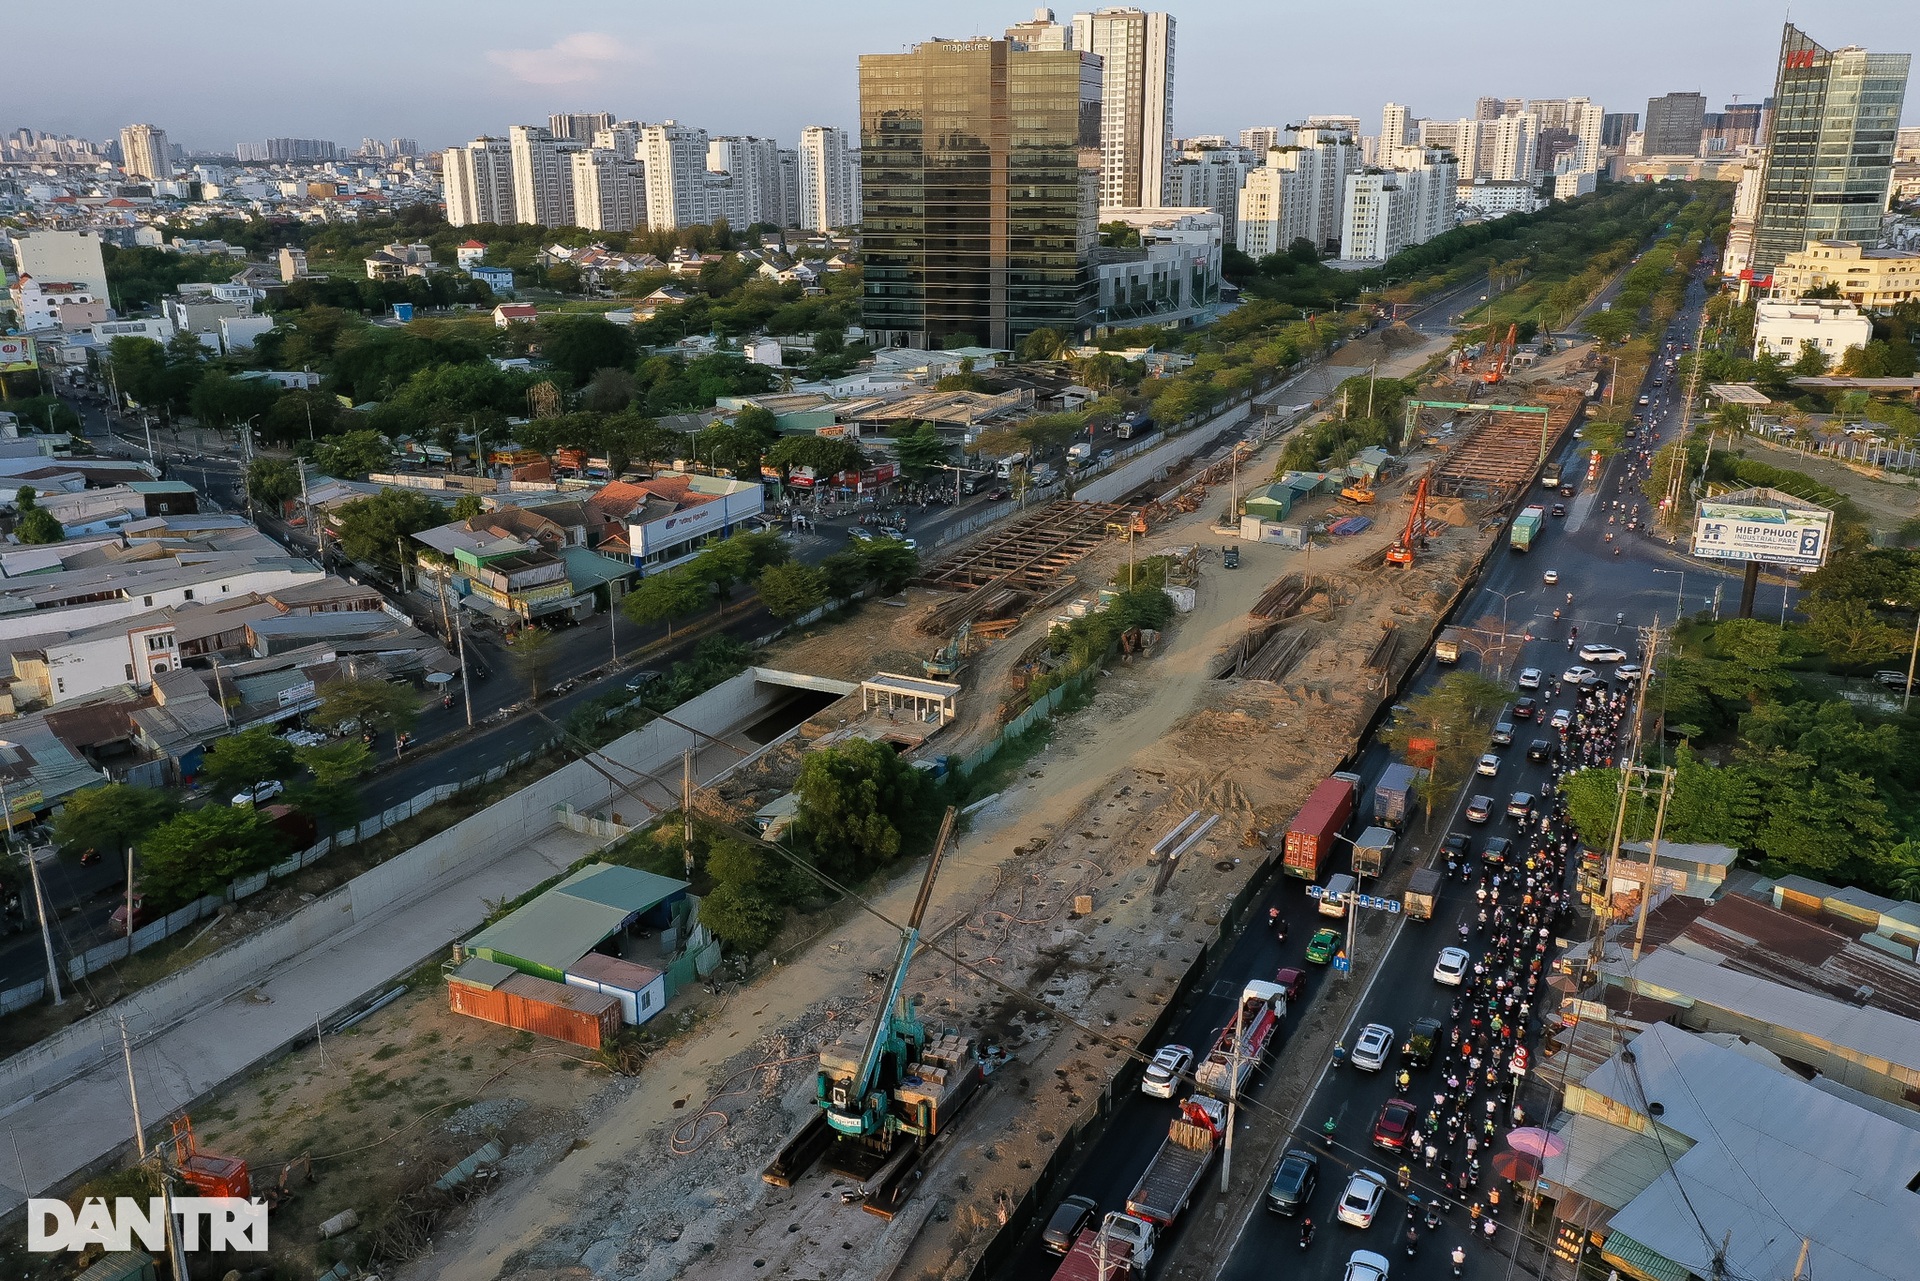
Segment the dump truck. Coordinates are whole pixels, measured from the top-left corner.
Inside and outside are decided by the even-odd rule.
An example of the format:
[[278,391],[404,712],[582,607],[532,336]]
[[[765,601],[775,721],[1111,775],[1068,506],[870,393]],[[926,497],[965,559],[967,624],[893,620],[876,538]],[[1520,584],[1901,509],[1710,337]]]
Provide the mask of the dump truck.
[[1143,1276],[1154,1255],[1157,1231],[1151,1222],[1115,1211],[1107,1213],[1100,1225],[1083,1228],[1054,1274],[1053,1281],[1120,1281],[1124,1278]]
[[1412,788],[1422,772],[1411,765],[1395,762],[1384,769],[1376,785],[1373,810],[1373,823],[1397,828],[1404,823],[1411,800]]
[[1542,474],[1541,483],[1549,490],[1556,490],[1562,481],[1564,469],[1563,465],[1558,462],[1547,463]]
[[1392,854],[1397,837],[1393,829],[1382,826],[1368,826],[1353,843],[1353,871],[1357,876],[1378,877]]
[[1184,1210],[1220,1145],[1225,1131],[1226,1104],[1204,1095],[1191,1095],[1180,1104],[1180,1112],[1169,1125],[1168,1135],[1126,1200],[1125,1207],[1128,1214],[1151,1223],[1162,1231],[1173,1223]]
[[1540,535],[1546,519],[1545,507],[1536,504],[1528,506],[1511,522],[1509,542],[1512,550],[1522,552],[1529,551]]
[[1413,871],[1403,897],[1404,910],[1409,918],[1417,920],[1428,920],[1433,917],[1442,885],[1442,876],[1436,869],[1422,868]]
[[1315,789],[1287,829],[1284,839],[1283,871],[1288,875],[1309,881],[1319,881],[1336,835],[1344,830],[1354,811],[1358,776],[1340,771],[1322,781]]
[[1458,662],[1464,637],[1464,630],[1455,626],[1443,629],[1435,645],[1435,658],[1439,663],[1450,665]]
[[1215,1045],[1195,1071],[1196,1089],[1217,1099],[1225,1099],[1245,1087],[1249,1077],[1264,1061],[1288,1007],[1284,989],[1270,981],[1253,980],[1244,986],[1238,1011],[1217,1034]]

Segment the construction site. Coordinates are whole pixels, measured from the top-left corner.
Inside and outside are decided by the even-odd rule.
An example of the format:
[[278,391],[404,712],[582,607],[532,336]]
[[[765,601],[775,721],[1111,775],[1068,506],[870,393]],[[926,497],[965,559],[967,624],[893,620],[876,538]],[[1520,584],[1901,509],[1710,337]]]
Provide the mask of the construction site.
[[[1335,489],[1295,508],[1305,546],[1242,539],[1227,487],[1271,470],[1279,439],[1238,444],[1198,460],[1139,505],[1053,503],[1016,515],[925,568],[903,604],[868,604],[844,621],[775,643],[762,658],[777,669],[853,684],[890,672],[953,690],[913,752],[954,762],[983,753],[1032,702],[1025,689],[1054,624],[1100,606],[1100,595],[1150,558],[1163,565],[1175,620],[1093,672],[1081,704],[994,766],[1000,789],[961,814],[929,884],[918,864],[863,892],[875,915],[846,905],[795,920],[745,982],[698,996],[678,1013],[673,1040],[629,1078],[446,1013],[444,992],[426,984],[329,1046],[324,1067],[303,1049],[209,1108],[204,1134],[227,1147],[264,1141],[292,1097],[304,1122],[327,1112],[324,1080],[439,1078],[468,1134],[500,1144],[500,1176],[471,1207],[451,1212],[421,1255],[386,1275],[470,1281],[496,1277],[969,1278],[1005,1233],[1028,1228],[1037,1181],[1061,1148],[1096,1127],[1116,1074],[1204,969],[1206,953],[1274,860],[1273,841],[1319,779],[1343,766],[1469,585],[1538,464],[1543,430],[1555,441],[1578,413],[1588,375],[1577,351],[1503,378],[1498,407],[1474,404],[1457,375],[1418,394],[1447,408],[1414,409],[1412,445],[1373,488],[1358,530],[1327,534],[1359,508]],[[954,1114],[933,1127],[898,1198],[876,1210],[860,1169],[777,1169],[790,1139],[822,1115],[821,1081],[857,1075],[875,1015],[897,1008],[919,1026],[900,1063],[954,1072],[925,1100]],[[805,751],[877,714],[859,691],[833,702],[699,800],[710,815],[740,822],[791,790]],[[428,1162],[459,1153],[439,1114],[407,1131]],[[316,1218],[383,1188],[335,1182],[310,1196]],[[338,1150],[389,1139],[370,1118],[338,1117]],[[1316,1006],[1295,1037],[1330,1036],[1337,1012]],[[1210,816],[1195,840],[1162,840],[1193,813]]]

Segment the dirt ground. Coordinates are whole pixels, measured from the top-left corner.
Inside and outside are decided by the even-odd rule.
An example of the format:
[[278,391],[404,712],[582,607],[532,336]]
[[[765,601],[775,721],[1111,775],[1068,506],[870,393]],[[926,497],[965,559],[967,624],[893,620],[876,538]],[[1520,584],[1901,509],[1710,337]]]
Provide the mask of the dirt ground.
[[1735,448],[1749,457],[1803,473],[1847,496],[1863,510],[1871,527],[1879,533],[1890,534],[1920,514],[1920,479],[1850,464],[1843,461],[1784,448],[1752,438],[1743,438]]

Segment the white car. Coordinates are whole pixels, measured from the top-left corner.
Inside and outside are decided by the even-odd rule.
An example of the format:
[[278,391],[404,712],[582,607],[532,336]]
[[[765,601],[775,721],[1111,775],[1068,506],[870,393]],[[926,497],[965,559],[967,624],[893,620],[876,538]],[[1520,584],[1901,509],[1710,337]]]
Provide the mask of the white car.
[[1389,1261],[1383,1256],[1373,1251],[1357,1250],[1351,1254],[1342,1281],[1388,1281]]
[[1351,1176],[1338,1204],[1337,1215],[1339,1221],[1361,1229],[1370,1227],[1385,1195],[1386,1177],[1372,1170],[1360,1170]]
[[1590,662],[1615,663],[1624,661],[1628,656],[1624,651],[1614,646],[1599,644],[1582,645],[1579,652],[1583,661]]
[[1392,1027],[1374,1022],[1363,1029],[1356,1041],[1350,1059],[1355,1067],[1371,1071],[1379,1071],[1384,1065],[1392,1047],[1394,1035]]
[[1157,1051],[1144,1073],[1141,1088],[1142,1092],[1150,1096],[1165,1099],[1173,1098],[1179,1087],[1181,1078],[1193,1061],[1193,1052],[1189,1047],[1170,1043]]
[[1616,677],[1624,681],[1631,681],[1638,680],[1643,674],[1644,670],[1640,664],[1625,663],[1615,669]]
[[282,794],[285,790],[283,782],[276,780],[265,780],[255,784],[251,789],[242,791],[234,796],[231,803],[235,806],[250,806],[270,800]]
[[1476,769],[1477,774],[1491,777],[1497,775],[1502,763],[1500,757],[1494,753],[1487,753],[1482,755],[1477,764]]
[[1471,955],[1466,951],[1456,947],[1448,947],[1441,950],[1433,971],[1433,978],[1438,983],[1450,986],[1460,986],[1471,963]]
[[1518,686],[1523,689],[1539,689],[1543,680],[1543,673],[1538,669],[1529,667],[1521,670],[1518,677]]
[[1563,683],[1576,686],[1584,685],[1599,678],[1598,672],[1590,667],[1575,665],[1564,670],[1561,677]]
[[1556,569],[1547,569],[1543,575],[1543,582],[1547,585],[1556,585],[1559,581],[1559,575]]

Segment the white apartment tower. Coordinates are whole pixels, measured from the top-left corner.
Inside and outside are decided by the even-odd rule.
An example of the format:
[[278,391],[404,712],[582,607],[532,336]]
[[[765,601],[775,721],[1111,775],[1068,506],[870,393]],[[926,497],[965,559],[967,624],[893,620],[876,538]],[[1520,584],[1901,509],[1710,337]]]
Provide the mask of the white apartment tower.
[[1260,126],[1242,129],[1239,134],[1239,146],[1259,157],[1264,157],[1265,153],[1280,143],[1281,130],[1274,126]]
[[800,226],[808,231],[826,231],[853,226],[859,222],[857,150],[851,147],[845,129],[825,126],[810,126],[803,130],[799,150]]
[[1249,173],[1241,190],[1236,222],[1236,240],[1241,251],[1255,258],[1287,250],[1296,239],[1305,239],[1321,250],[1340,237],[1347,176],[1359,169],[1359,150],[1352,133],[1344,128],[1298,125],[1288,129],[1293,142],[1268,151],[1265,165]]
[[1388,155],[1395,149],[1409,145],[1416,140],[1413,119],[1410,109],[1403,104],[1387,103],[1383,109],[1381,130],[1377,146],[1380,155]]
[[592,230],[607,232],[628,232],[645,225],[645,194],[642,166],[635,160],[621,157],[613,150],[593,149],[571,153],[570,176],[573,209],[577,225]]
[[1532,182],[1535,178],[1538,127],[1537,118],[1526,112],[1481,123],[1480,145],[1473,174],[1499,182]]
[[705,162],[707,173],[728,175],[729,183],[717,184],[718,198],[715,216],[724,215],[736,229],[764,222],[784,226],[784,202],[781,189],[780,149],[776,140],[749,136],[716,137],[709,142]]
[[1049,8],[1036,8],[1034,19],[1006,28],[1006,39],[1024,44],[1028,49],[1038,51],[1062,51],[1072,48],[1072,28],[1056,21],[1054,11]]
[[1169,208],[1207,208],[1221,215],[1223,242],[1237,244],[1237,217],[1240,192],[1247,177],[1260,164],[1256,154],[1238,146],[1200,147],[1189,145],[1172,164],[1168,176],[1166,201]]
[[1349,261],[1385,261],[1410,243],[1415,197],[1413,176],[1396,171],[1372,168],[1346,176],[1340,258]]
[[630,120],[618,122],[595,131],[590,142],[594,149],[610,151],[622,159],[636,159],[641,126],[640,122]]
[[1073,16],[1071,49],[1098,54],[1103,60],[1102,78],[1100,207],[1154,207],[1164,204],[1166,171],[1171,155],[1175,37],[1174,17],[1121,6]]
[[592,113],[568,113],[550,114],[548,130],[556,140],[577,142],[584,146],[590,143],[597,131],[613,127],[614,118],[611,112]]
[[156,180],[171,179],[174,172],[169,141],[165,131],[150,124],[132,124],[121,129],[120,136],[122,155],[122,169],[129,177]]
[[647,196],[647,226],[659,230],[712,221],[705,173],[710,140],[705,130],[682,126],[671,120],[658,125],[643,125],[640,132],[639,157],[644,167]]
[[513,157],[508,139],[481,137],[464,147],[448,148],[443,157],[445,194],[448,222],[455,226],[482,224],[510,224],[516,221]]
[[546,127],[532,125],[510,126],[509,139],[513,177],[515,222],[550,227],[575,225],[575,217],[569,155],[583,148],[579,144],[558,142]]
[[1596,171],[1601,167],[1601,143],[1604,108],[1588,99],[1577,97],[1567,100],[1568,120],[1566,126],[1576,139],[1576,147],[1573,156],[1573,170],[1577,172]]

